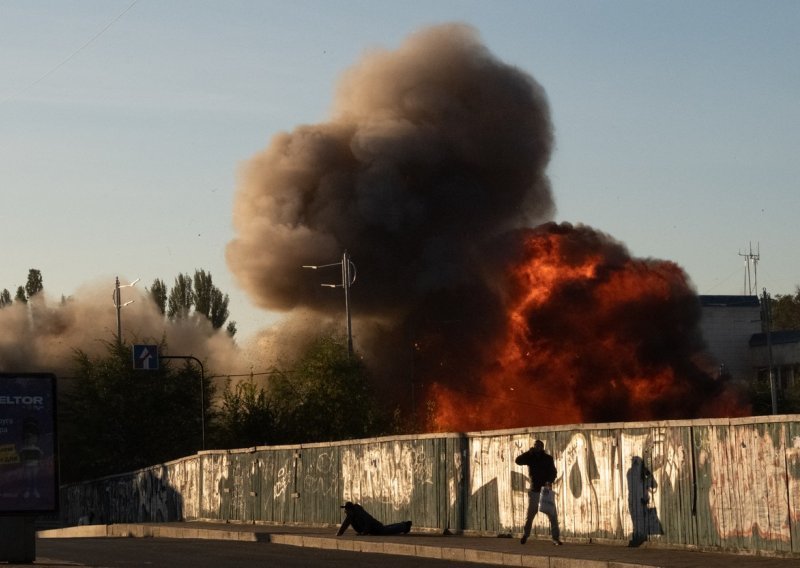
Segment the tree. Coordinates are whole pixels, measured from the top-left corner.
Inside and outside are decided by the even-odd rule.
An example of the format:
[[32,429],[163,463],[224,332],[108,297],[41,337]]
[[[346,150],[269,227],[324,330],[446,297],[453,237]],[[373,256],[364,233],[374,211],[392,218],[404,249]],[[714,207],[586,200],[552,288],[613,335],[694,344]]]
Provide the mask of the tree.
[[176,277],[174,286],[170,292],[168,298],[168,307],[167,316],[171,319],[178,319],[187,318],[191,309],[194,304],[194,294],[192,288],[192,280],[187,274],[180,274]]
[[1,309],[12,304],[12,299],[10,293],[8,289],[3,289],[0,293],[0,309]]
[[237,331],[236,322],[234,321],[229,321],[226,327],[226,330],[230,337],[234,337]]
[[282,443],[317,442],[375,436],[386,432],[389,422],[373,394],[370,375],[361,360],[354,356],[348,356],[346,341],[339,337],[328,336],[317,339],[296,363],[287,371],[277,373],[270,382],[270,394],[273,402],[278,435]]
[[784,330],[800,330],[800,286],[797,286],[794,295],[777,295],[771,302],[772,326],[773,331]]
[[194,305],[196,312],[203,314],[208,318],[210,313],[212,301],[212,293],[215,288],[213,284],[213,280],[211,274],[202,269],[198,270],[196,269],[193,277],[194,293]]
[[[76,352],[73,372],[74,386],[65,395],[59,419],[62,481],[71,482],[134,470],[194,453],[202,447],[202,424],[206,419],[200,415],[200,371],[188,363],[174,368],[163,360],[158,370],[142,371],[132,369],[130,345],[107,342],[107,355],[94,358],[81,351]],[[213,395],[213,387],[204,376],[204,409],[209,409],[207,402]]]
[[209,319],[216,330],[223,326],[228,318],[229,314],[228,306],[229,302],[229,297],[227,294],[223,295],[221,291],[215,287],[211,294],[212,300],[209,315]]
[[222,397],[222,404],[218,419],[217,432],[219,446],[225,448],[245,447],[270,444],[276,442],[274,430],[275,422],[271,401],[266,390],[256,384],[251,376],[249,379],[238,383],[232,389],[229,379]]
[[149,290],[150,296],[153,301],[159,309],[162,315],[166,314],[167,294],[167,288],[164,282],[156,277]]
[[[193,278],[186,274],[180,274],[176,277],[174,287],[170,291],[161,279],[155,279],[149,291],[151,297],[162,313],[170,319],[180,319],[203,315],[210,322],[215,330],[223,327],[229,316],[229,296],[225,294],[214,285],[212,275],[203,269],[196,269]],[[232,338],[236,332],[236,322],[230,322],[225,329]]]
[[224,325],[229,315],[228,306],[229,302],[229,298],[227,294],[223,294],[213,283],[213,279],[211,273],[206,273],[205,270],[195,270],[193,282],[194,286],[194,307],[196,312],[205,316],[211,323],[214,329],[219,329]]
[[25,290],[28,299],[30,299],[43,290],[43,279],[40,270],[36,269],[29,269],[27,281],[25,286]]
[[15,302],[27,304],[28,300],[24,286],[18,286],[15,297]]

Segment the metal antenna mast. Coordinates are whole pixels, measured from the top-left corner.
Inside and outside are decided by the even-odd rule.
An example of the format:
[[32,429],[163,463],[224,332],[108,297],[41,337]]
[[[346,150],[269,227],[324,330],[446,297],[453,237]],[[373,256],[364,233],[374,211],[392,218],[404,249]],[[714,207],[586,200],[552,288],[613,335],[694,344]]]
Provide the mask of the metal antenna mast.
[[[744,257],[745,270],[744,275],[744,295],[757,295],[758,286],[757,281],[757,265],[760,258],[760,243],[757,243],[757,248],[754,254],[751,241],[749,244],[749,251],[744,253],[739,252],[739,256]],[[751,262],[753,269],[752,280],[751,278]]]

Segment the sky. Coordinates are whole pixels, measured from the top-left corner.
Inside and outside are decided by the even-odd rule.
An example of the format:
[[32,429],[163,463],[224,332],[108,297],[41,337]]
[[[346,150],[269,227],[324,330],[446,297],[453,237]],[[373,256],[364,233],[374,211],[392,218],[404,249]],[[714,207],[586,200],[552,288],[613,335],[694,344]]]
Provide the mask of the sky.
[[661,2],[623,1],[308,1],[0,0],[0,232],[3,242],[0,289],[24,285],[30,267],[41,270],[47,295],[58,298],[107,281],[108,293],[96,299],[111,310],[114,279],[146,288],[158,277],[171,286],[177,274],[204,268],[230,297],[230,313],[244,339],[273,324],[280,315],[255,307],[225,262],[226,245],[235,237],[231,213],[243,165],[280,133],[328,119],[338,79],[370,49],[395,49],[411,34],[427,26],[451,22],[471,24],[495,57],[532,75],[547,92],[555,133],[555,150],[548,170],[557,209],[555,220],[590,225],[625,243],[634,256],[674,261],[684,268],[699,294],[742,294],[745,290],[745,252],[758,252],[757,281],[751,264],[751,288],[775,294],[792,294],[800,283],[796,243],[800,190],[800,2],[681,1]]

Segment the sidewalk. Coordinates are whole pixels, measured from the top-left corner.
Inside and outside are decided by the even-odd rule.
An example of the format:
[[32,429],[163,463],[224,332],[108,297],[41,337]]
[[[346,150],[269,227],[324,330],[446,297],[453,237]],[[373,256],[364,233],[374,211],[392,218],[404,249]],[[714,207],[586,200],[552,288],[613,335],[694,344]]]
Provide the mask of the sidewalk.
[[[708,568],[787,568],[800,565],[800,559],[674,549],[644,545],[638,548],[590,543],[572,543],[566,540],[564,546],[554,547],[550,540],[540,540],[533,537],[523,546],[517,538],[444,535],[412,531],[409,535],[384,536],[357,536],[350,528],[342,537],[335,537],[336,528],[304,527],[299,526],[200,522],[179,522],[80,526],[39,531],[37,538],[147,537],[238,540],[327,549],[357,551],[490,564],[504,566],[520,566],[538,568],[692,568],[700,566]],[[44,559],[37,559],[36,566],[48,566]]]

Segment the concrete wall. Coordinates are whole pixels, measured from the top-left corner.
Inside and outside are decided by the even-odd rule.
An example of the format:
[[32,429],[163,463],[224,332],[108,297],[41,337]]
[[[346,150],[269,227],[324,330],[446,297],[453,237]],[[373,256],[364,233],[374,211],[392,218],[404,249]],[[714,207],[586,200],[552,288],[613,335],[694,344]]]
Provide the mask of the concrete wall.
[[[348,500],[360,502],[379,519],[389,522],[411,519],[416,527],[439,531],[520,534],[525,515],[527,478],[525,468],[514,465],[514,458],[540,437],[555,459],[559,473],[555,486],[563,537],[627,543],[653,540],[661,545],[800,555],[800,415],[727,420],[706,420],[582,425],[457,434],[407,436],[311,445],[254,448],[231,451],[208,451],[167,464],[62,488],[62,516],[65,524],[162,521],[192,519],[319,525],[336,525],[342,520],[339,504]],[[547,520],[540,514],[534,522],[534,534],[548,534]]]

